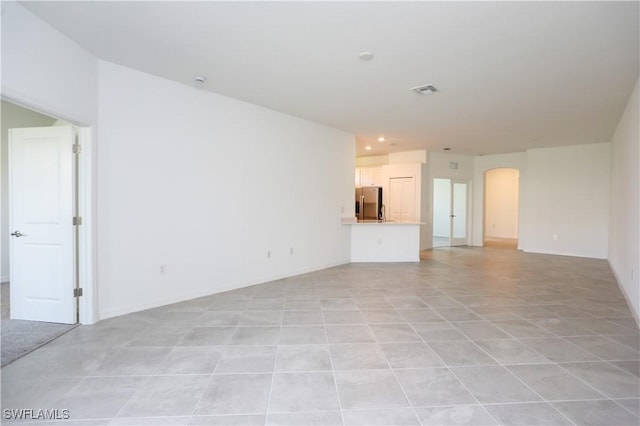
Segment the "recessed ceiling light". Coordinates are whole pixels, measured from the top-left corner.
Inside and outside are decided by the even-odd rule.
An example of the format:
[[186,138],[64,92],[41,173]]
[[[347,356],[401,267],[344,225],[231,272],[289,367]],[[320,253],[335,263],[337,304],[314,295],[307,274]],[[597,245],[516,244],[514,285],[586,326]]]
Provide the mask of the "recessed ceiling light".
[[373,148],[369,145],[367,145],[366,147],[365,145],[365,150],[370,150]]
[[382,136],[381,135],[378,139],[378,142],[384,142],[385,140],[386,139]]
[[374,53],[367,51],[363,51],[365,52],[361,52],[359,55],[360,60],[367,61],[372,60],[374,55],[372,54]]
[[193,78],[194,82],[202,84],[203,83],[207,80],[205,76],[199,75],[194,75]]

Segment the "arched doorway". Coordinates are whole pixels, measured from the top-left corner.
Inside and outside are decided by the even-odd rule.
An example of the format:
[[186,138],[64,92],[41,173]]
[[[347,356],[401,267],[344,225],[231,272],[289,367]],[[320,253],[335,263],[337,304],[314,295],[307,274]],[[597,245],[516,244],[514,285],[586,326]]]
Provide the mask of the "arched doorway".
[[518,211],[519,189],[519,170],[512,168],[497,168],[486,171],[484,175],[484,211],[483,234],[483,245],[486,246],[516,249],[518,244]]

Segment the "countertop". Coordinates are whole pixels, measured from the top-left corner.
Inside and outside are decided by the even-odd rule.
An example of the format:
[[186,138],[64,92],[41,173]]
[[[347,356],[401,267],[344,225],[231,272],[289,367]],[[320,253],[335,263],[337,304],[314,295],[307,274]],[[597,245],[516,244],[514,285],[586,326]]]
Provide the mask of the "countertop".
[[349,225],[424,225],[424,223],[415,221],[403,221],[381,220],[370,220],[356,221],[355,218],[342,218],[342,224]]

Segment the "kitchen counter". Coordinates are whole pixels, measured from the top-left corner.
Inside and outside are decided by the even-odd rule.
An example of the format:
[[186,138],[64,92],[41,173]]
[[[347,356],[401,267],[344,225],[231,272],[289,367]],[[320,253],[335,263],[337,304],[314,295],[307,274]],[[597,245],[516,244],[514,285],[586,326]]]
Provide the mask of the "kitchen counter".
[[351,262],[419,262],[420,232],[421,222],[407,222],[385,221],[368,220],[357,222],[353,220],[349,222],[343,220],[343,224],[351,225]]
[[363,220],[355,222],[349,224],[354,225],[365,225],[369,224],[392,225],[423,225],[423,223],[417,222],[407,221],[399,222],[401,221],[396,221],[386,220],[388,221],[380,220]]

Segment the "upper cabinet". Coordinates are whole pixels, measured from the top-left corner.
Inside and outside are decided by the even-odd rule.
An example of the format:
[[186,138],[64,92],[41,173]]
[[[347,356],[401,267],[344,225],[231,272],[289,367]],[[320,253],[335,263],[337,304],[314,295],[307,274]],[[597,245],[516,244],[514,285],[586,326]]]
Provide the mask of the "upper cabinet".
[[383,178],[383,170],[382,166],[378,166],[374,167],[362,167],[356,168],[355,173],[355,187],[376,186],[383,186],[384,181]]

